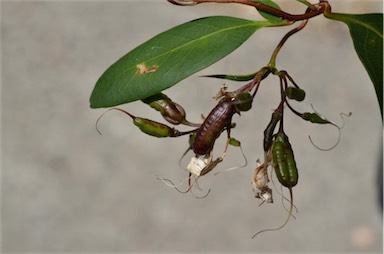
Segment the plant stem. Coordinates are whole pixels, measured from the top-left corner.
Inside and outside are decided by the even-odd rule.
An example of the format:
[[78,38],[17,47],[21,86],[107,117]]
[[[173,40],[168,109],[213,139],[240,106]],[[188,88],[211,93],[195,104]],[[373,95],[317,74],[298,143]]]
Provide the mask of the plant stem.
[[279,43],[272,54],[271,58],[268,65],[271,67],[275,68],[275,62],[277,55],[284,44],[288,39],[291,36],[301,30],[305,27],[308,21],[309,20],[304,20],[299,26],[293,29],[286,34]]
[[290,14],[262,3],[258,2],[255,2],[251,0],[167,0],[170,2],[177,5],[184,5],[184,6],[200,4],[201,3],[235,3],[247,5],[252,6],[259,10],[263,11],[290,21],[296,21],[305,20],[321,14],[323,13],[325,9],[329,6],[328,2],[322,0],[317,4],[312,6],[312,8],[308,8],[311,10],[303,14]]
[[284,93],[284,89],[283,87],[287,86],[286,82],[287,82],[285,77],[280,75],[279,76],[280,81],[280,85],[281,101],[279,106],[279,110],[281,113],[281,117],[280,121],[279,132],[280,132],[284,133],[283,124],[284,126],[283,120],[284,122],[284,103],[286,102]]

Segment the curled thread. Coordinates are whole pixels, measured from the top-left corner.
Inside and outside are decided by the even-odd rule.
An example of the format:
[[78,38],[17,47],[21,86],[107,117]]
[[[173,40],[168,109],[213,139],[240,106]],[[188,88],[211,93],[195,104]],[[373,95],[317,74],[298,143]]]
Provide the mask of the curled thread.
[[[213,175],[217,175],[221,173],[230,171],[235,170],[237,169],[246,167],[248,164],[247,158],[246,157],[241,146],[239,146],[242,155],[244,160],[244,164],[239,166],[232,167],[221,171],[219,172],[217,172]],[[223,154],[222,159],[224,158],[225,154]]]
[[96,129],[99,134],[101,135],[103,134],[99,131],[98,126],[98,124],[101,118],[107,113],[112,110],[117,110],[122,112],[128,115],[132,118],[133,118],[135,117],[126,111],[119,108],[111,108],[107,110],[100,115],[95,124]]
[[[210,188],[205,195],[201,196],[196,196],[192,191],[193,186],[197,187],[199,189],[198,190],[202,191],[198,184],[198,178],[200,177],[194,177],[190,172],[189,177],[186,178],[178,184],[175,184],[169,179],[164,178],[157,176],[156,179],[160,180],[169,187],[176,189],[176,191],[181,192],[179,193],[185,194],[189,192],[191,192],[191,193],[195,198],[202,199],[208,196],[211,190]],[[189,187],[184,191],[179,188],[179,187],[183,185],[186,181],[188,181]],[[193,182],[190,181],[193,180]]]
[[292,216],[293,204],[293,197],[292,188],[289,188],[290,196],[290,208],[288,212],[288,215],[286,219],[282,225],[276,228],[265,229],[258,232],[252,236],[252,240],[253,239],[258,235],[264,232],[272,231],[276,231],[281,229],[285,227],[289,221]]
[[339,143],[341,139],[341,128],[340,130],[337,126],[338,130],[338,138],[335,144],[328,148],[322,148],[315,144],[312,139],[310,135],[308,137],[312,145],[319,150],[324,151],[329,151],[335,148]]
[[[281,192],[280,190],[279,192],[279,190],[275,184],[274,179],[273,181],[273,176],[272,172],[274,171],[271,171],[271,173],[270,178],[273,185],[276,191],[282,198],[282,204],[284,208],[287,212],[289,212],[288,208],[285,205],[283,201],[285,200],[286,201],[290,203],[290,200],[286,197],[284,195],[282,189],[282,185],[280,185]],[[293,208],[294,208],[296,213],[298,213],[298,209],[293,203]],[[296,219],[294,215],[292,213],[291,216],[295,219]]]
[[347,113],[349,114],[344,113],[340,113],[340,117],[342,120],[342,124],[343,125],[339,126],[323,117],[315,110],[312,104],[311,105],[311,106],[314,111],[318,116],[324,120],[324,123],[327,123],[332,125],[338,129],[338,136],[337,140],[335,144],[328,148],[322,148],[315,144],[312,139],[310,135],[308,137],[312,145],[319,150],[324,151],[329,151],[335,148],[339,143],[341,139],[341,130],[345,125],[345,117],[350,117],[352,114],[352,112]]

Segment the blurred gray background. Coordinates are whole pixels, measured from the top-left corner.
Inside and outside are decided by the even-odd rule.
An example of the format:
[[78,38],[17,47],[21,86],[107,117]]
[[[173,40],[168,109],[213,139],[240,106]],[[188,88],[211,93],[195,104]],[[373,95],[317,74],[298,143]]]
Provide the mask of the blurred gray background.
[[[295,106],[301,111],[311,111],[310,103],[326,117],[340,124],[339,112],[352,112],[345,125],[339,145],[330,152],[319,151],[309,142],[308,135],[321,147],[331,147],[337,139],[337,130],[329,126],[318,126],[303,122],[292,114],[287,114],[285,128],[293,147],[300,173],[299,183],[294,189],[294,202],[299,211],[284,229],[276,232],[265,232],[252,241],[251,236],[259,230],[280,226],[287,215],[276,192],[274,204],[265,204],[259,207],[260,201],[255,199],[250,183],[257,159],[262,157],[262,134],[278,101],[278,79],[272,76],[263,82],[251,111],[235,118],[237,126],[232,135],[241,141],[249,163],[247,167],[218,175],[210,174],[199,180],[203,190],[213,189],[208,197],[201,200],[189,194],[180,194],[155,178],[159,176],[179,182],[187,176],[187,172],[178,166],[178,160],[187,147],[187,137],[176,139],[156,139],[142,134],[125,115],[113,111],[100,121],[101,136],[95,131],[95,122],[104,109],[89,109],[89,96],[99,76],[121,56],[153,36],[178,24],[208,15],[229,15],[252,19],[261,18],[254,9],[235,5],[208,4],[192,7],[179,7],[159,0],[152,1],[1,1],[2,89],[2,201],[1,214],[2,252],[67,252],[229,252],[233,253],[246,252],[363,252],[380,253],[382,249],[382,221],[377,195],[383,190],[377,186],[382,127],[378,104],[372,84],[355,52],[346,25],[319,17],[311,19],[305,30],[290,38],[277,58],[277,67],[286,70],[307,93],[306,101]],[[203,78],[199,75],[223,73],[245,74],[253,72],[266,65],[276,44],[291,27],[260,30],[239,49],[215,65],[183,81],[165,93],[184,106],[191,121],[200,121],[200,114],[207,115],[216,103],[212,98],[218,91],[224,81]],[[382,12],[382,1],[331,1],[335,12]],[[158,114],[142,103],[137,102],[121,107],[136,115],[161,120]],[[232,148],[223,162],[215,171],[242,164],[241,153]],[[296,13],[299,5],[290,1],[278,1],[284,9]],[[215,147],[216,155],[221,153],[225,142],[224,134]],[[229,82],[230,90],[239,87],[237,83]]]

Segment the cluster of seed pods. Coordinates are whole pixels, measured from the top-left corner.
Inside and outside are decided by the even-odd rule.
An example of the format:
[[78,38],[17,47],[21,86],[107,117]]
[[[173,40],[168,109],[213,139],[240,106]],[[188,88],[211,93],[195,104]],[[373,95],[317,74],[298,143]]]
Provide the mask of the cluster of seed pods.
[[[187,151],[192,150],[194,154],[186,168],[189,172],[188,182],[190,187],[185,192],[189,192],[199,177],[208,173],[216,167],[224,158],[229,145],[237,146],[241,148],[240,142],[230,136],[230,130],[236,126],[232,121],[233,115],[242,111],[248,111],[251,107],[251,95],[247,92],[227,92],[226,88],[222,88],[217,98],[218,102],[201,124],[192,123],[187,120],[184,108],[172,101],[169,97],[162,93],[156,94],[143,100],[142,101],[154,109],[160,112],[165,120],[173,125],[185,125],[193,128],[192,130],[183,132],[162,123],[148,119],[135,116],[124,110],[119,108],[112,108],[103,113],[96,122],[96,128],[101,117],[106,113],[112,110],[117,110],[123,112],[132,118],[134,124],[143,132],[149,135],[160,138],[167,137],[178,137],[190,134],[190,143]],[[213,160],[212,152],[216,141],[223,131],[227,131],[227,142],[223,154],[219,157]],[[169,180],[160,178],[165,182],[174,187],[177,187]],[[192,182],[192,178],[197,178]]]
[[[279,105],[272,114],[271,119],[264,131],[263,150],[264,148],[264,163],[258,162],[252,181],[253,189],[255,193],[255,197],[262,200],[261,204],[265,202],[269,203],[273,203],[272,191],[268,185],[269,181],[268,172],[268,167],[271,166],[274,170],[276,176],[280,184],[289,190],[290,200],[290,207],[288,211],[288,215],[284,223],[280,226],[276,228],[262,230],[255,234],[252,238],[256,237],[260,233],[267,231],[272,231],[281,229],[286,225],[291,217],[293,217],[292,213],[294,205],[292,188],[297,185],[299,176],[293,150],[291,144],[287,135],[284,131],[284,110],[285,106],[297,116],[306,121],[316,124],[330,124],[336,127],[339,132],[339,137],[335,145],[327,149],[323,149],[313,144],[312,140],[310,140],[314,146],[321,150],[329,150],[334,148],[338,143],[341,136],[340,127],[326,119],[316,112],[307,112],[301,113],[296,110],[290,105],[289,100],[294,100],[300,102],[305,99],[305,91],[300,88],[286,71],[274,72],[280,78],[280,90],[281,100]],[[278,123],[280,124],[277,133],[275,130]],[[351,113],[347,114],[339,114],[342,116],[350,116]],[[289,80],[292,85],[287,85]]]
[[[156,94],[142,100],[145,104],[158,111],[167,122],[173,125],[183,125],[193,128],[188,131],[179,131],[175,128],[159,122],[135,116],[120,108],[112,108],[103,113],[96,122],[96,128],[101,117],[107,112],[113,110],[121,111],[131,117],[134,124],[144,133],[158,138],[171,137],[177,137],[189,135],[189,146],[182,158],[191,150],[194,154],[185,168],[188,172],[188,188],[182,192],[174,183],[170,179],[158,178],[169,186],[176,188],[179,192],[186,193],[191,191],[193,186],[197,184],[197,180],[211,171],[224,160],[229,145],[242,148],[240,142],[231,137],[231,129],[237,125],[232,122],[233,115],[251,110],[254,99],[262,80],[272,73],[280,78],[280,94],[281,100],[278,106],[272,114],[271,119],[264,131],[263,149],[264,153],[264,162],[257,161],[257,165],[252,178],[252,186],[256,197],[267,203],[273,203],[272,189],[268,186],[270,179],[268,168],[272,167],[280,184],[288,189],[290,194],[288,216],[283,225],[273,229],[262,230],[255,234],[253,238],[261,232],[276,230],[280,229],[286,225],[292,216],[293,204],[293,194],[292,189],[298,182],[298,171],[293,150],[288,137],[284,130],[284,109],[287,108],[297,116],[306,121],[319,124],[330,124],[336,126],[340,132],[341,128],[316,113],[307,112],[303,113],[298,112],[290,105],[289,100],[301,101],[305,100],[305,93],[285,71],[278,71],[270,67],[264,67],[253,76],[252,81],[234,91],[229,92],[225,85],[216,96],[217,104],[204,119],[201,124],[193,123],[187,120],[184,108],[162,93]],[[224,130],[227,134],[227,141],[222,155],[214,160],[212,154],[216,141]],[[204,198],[209,192],[203,196],[197,198]],[[247,161],[242,151],[244,157],[247,165]],[[279,128],[275,131],[278,124]]]

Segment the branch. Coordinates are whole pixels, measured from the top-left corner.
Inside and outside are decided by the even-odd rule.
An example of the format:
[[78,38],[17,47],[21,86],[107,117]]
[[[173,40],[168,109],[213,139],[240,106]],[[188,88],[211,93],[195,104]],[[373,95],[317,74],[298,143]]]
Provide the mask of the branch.
[[296,21],[308,19],[323,13],[325,9],[329,7],[328,1],[321,0],[318,4],[312,6],[314,7],[309,9],[311,10],[303,14],[290,14],[259,2],[255,2],[251,0],[167,0],[175,5],[190,6],[202,3],[235,3],[247,5],[252,6],[259,10],[263,11],[290,21]]

